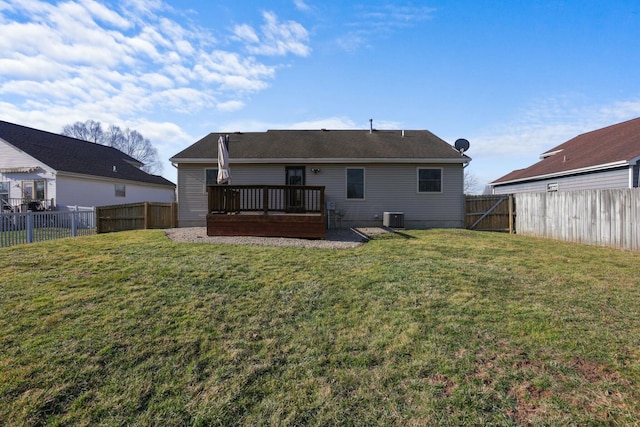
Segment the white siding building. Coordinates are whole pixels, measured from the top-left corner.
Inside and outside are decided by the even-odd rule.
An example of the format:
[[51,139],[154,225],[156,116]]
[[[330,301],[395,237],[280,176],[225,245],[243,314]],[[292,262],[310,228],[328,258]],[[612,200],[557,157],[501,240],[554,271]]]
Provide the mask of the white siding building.
[[175,185],[164,178],[148,174],[140,169],[141,163],[116,149],[109,147],[35,129],[0,121],[0,203],[2,211],[32,209],[48,209],[65,210],[73,206],[83,206],[88,207],[149,201],[156,202],[175,202]]

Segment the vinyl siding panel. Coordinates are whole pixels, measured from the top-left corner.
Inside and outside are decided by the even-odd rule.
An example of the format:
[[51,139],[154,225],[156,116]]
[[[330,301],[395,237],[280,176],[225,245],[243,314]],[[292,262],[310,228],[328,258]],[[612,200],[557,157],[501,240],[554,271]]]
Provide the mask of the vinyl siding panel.
[[[144,185],[127,181],[96,179],[80,177],[65,176],[59,174],[56,179],[57,195],[56,205],[62,210],[70,206],[83,206],[90,207],[134,203],[147,201],[152,202],[172,202],[176,199],[173,189],[165,187],[149,185]],[[126,185],[125,197],[115,197],[115,184],[122,184]]]
[[178,203],[178,223],[180,227],[191,227],[195,226],[202,227],[206,226],[207,202],[205,183],[205,169],[212,168],[217,168],[217,164],[212,163],[210,164],[180,164],[178,168],[177,179]]
[[542,180],[495,186],[494,189],[494,194],[503,194],[533,192],[547,192],[547,184],[558,184],[558,191],[569,191],[588,190],[629,188],[629,168],[622,168],[618,169],[590,173],[564,177],[554,178]]
[[42,163],[30,156],[8,144],[0,139],[0,168],[29,167],[40,166],[40,167],[44,166]]
[[[465,205],[463,191],[463,169],[461,165],[417,164],[314,164],[305,168],[305,185],[325,186],[325,200],[335,202],[337,212],[342,213],[339,223],[333,216],[332,226],[381,226],[384,211],[404,212],[406,228],[464,227]],[[204,178],[204,168],[216,168],[218,164],[178,164],[179,226],[204,226],[206,222],[206,198]],[[235,165],[231,163],[231,183],[237,185],[263,184],[268,185],[285,185],[285,167],[290,166],[305,166],[298,164],[245,164]],[[442,168],[442,193],[417,193],[417,167]],[[346,196],[346,171],[348,167],[365,168],[365,200],[349,200]],[[315,174],[311,171],[312,167],[321,170]]]

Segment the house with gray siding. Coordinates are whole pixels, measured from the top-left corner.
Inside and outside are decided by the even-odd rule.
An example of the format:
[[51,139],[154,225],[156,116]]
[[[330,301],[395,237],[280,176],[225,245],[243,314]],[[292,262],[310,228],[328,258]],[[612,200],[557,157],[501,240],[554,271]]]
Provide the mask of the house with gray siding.
[[143,163],[114,148],[7,122],[0,120],[0,212],[44,209],[67,210],[74,205],[87,207],[145,202],[175,202],[175,184],[162,177],[149,174],[142,170]]
[[514,171],[490,183],[493,194],[501,194],[531,192],[543,192],[608,189],[634,188],[639,187],[640,151],[640,118],[634,119],[582,134],[541,154],[540,161],[526,168]]
[[426,130],[371,130],[270,130],[266,132],[230,133],[218,132],[207,135],[170,159],[177,170],[177,188],[179,212],[179,227],[205,226],[207,211],[207,185],[216,185],[217,169],[217,141],[221,135],[228,135],[228,146],[232,185],[293,185],[324,186],[329,227],[382,226],[385,214],[400,213],[405,228],[464,227],[465,211],[465,198],[463,192],[463,168],[471,159],[437,136]]

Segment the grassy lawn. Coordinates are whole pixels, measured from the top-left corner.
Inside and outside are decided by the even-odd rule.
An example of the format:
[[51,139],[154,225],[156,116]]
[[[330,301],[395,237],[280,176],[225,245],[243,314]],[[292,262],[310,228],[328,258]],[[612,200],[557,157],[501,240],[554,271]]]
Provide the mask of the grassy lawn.
[[146,425],[150,426],[315,425],[319,426],[526,425],[640,425],[640,254],[510,235],[451,230],[431,230],[379,236],[361,248],[338,250],[176,243],[165,238],[162,231],[127,232],[54,241],[0,249],[0,425]]

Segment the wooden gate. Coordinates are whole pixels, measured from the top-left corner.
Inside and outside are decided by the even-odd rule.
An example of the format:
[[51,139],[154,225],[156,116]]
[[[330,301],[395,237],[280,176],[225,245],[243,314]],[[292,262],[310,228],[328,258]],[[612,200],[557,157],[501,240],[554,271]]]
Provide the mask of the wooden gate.
[[513,195],[508,194],[506,195],[482,195],[478,196],[466,195],[466,209],[465,228],[480,231],[495,231],[515,233],[515,212],[514,199]]

